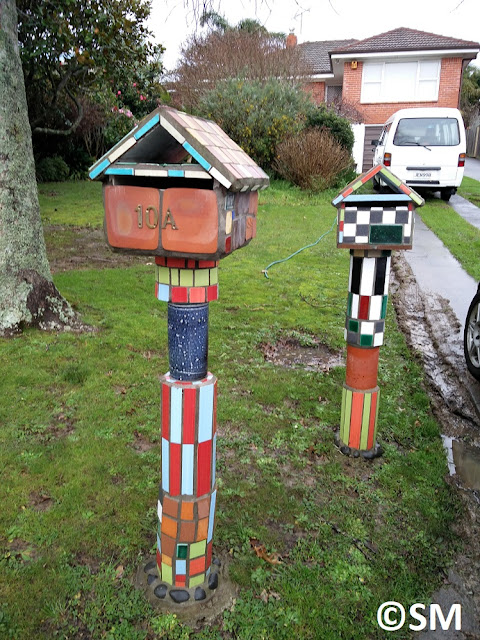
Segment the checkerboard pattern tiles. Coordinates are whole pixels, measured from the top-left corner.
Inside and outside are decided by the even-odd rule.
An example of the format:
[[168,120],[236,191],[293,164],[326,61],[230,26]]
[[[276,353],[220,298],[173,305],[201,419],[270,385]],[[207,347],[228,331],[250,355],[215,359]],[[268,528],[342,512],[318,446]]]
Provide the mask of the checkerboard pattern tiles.
[[157,562],[161,578],[167,584],[189,588],[202,583],[207,577],[211,561],[216,497],[215,478],[216,450],[216,379],[210,372],[205,379],[192,382],[182,382],[172,379],[167,373],[162,379],[162,449],[161,460],[162,478],[158,507],[159,529],[157,543]]
[[338,220],[337,243],[339,248],[345,248],[359,246],[365,246],[405,248],[412,246],[413,224],[413,207],[411,203],[400,206],[357,206],[343,203],[338,210]]
[[367,252],[351,252],[349,282],[349,289],[344,337],[348,344],[363,347],[377,347],[383,345],[386,312],[388,299],[388,290],[391,258],[390,251],[376,252],[372,255]]
[[380,393],[378,386],[371,390],[355,390],[344,384],[342,392],[342,399],[340,429],[340,440],[351,448],[359,450],[371,450],[375,443],[379,395]]

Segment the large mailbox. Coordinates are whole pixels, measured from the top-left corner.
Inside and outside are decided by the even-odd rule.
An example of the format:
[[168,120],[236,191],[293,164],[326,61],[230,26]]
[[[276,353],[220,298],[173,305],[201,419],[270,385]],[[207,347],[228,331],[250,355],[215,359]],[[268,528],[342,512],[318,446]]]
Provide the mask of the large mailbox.
[[91,168],[89,178],[104,181],[104,225],[107,242],[114,251],[155,256],[156,270],[155,297],[167,304],[169,370],[161,379],[161,482],[157,506],[158,524],[156,558],[144,566],[146,588],[154,602],[180,607],[213,598],[219,584],[219,561],[213,557],[213,536],[217,495],[216,472],[216,441],[217,378],[207,370],[209,302],[218,299],[218,260],[245,245],[255,236],[258,192],[269,185],[269,178],[252,159],[213,122],[162,106],[148,116]]
[[104,181],[105,234],[109,245],[114,251],[201,260],[217,260],[248,243],[256,235],[256,218],[258,203],[258,191],[267,187],[269,183],[268,177],[242,149],[214,122],[189,115],[168,107],[160,107],[144,119],[123,139],[97,162],[90,170],[90,178]]

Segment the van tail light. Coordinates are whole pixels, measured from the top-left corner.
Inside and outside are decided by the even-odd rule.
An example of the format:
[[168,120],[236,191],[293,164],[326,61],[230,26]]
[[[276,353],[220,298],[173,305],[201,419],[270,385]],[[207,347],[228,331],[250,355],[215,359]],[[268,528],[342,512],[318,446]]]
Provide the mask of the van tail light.
[[389,167],[391,166],[391,153],[385,153],[384,155],[383,162],[384,166]]
[[465,153],[461,153],[460,155],[459,153],[458,163],[458,167],[464,167],[465,165],[465,159],[466,155]]

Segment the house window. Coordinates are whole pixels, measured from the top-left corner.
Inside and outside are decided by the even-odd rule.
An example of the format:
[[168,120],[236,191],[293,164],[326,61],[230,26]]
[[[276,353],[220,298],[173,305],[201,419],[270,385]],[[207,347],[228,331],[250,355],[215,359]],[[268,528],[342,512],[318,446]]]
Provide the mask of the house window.
[[383,62],[365,62],[363,67],[361,103],[375,102],[407,102],[436,101],[438,97],[438,92],[440,72],[440,60],[427,60],[425,61]]
[[326,85],[326,103],[340,102],[342,98],[342,85]]

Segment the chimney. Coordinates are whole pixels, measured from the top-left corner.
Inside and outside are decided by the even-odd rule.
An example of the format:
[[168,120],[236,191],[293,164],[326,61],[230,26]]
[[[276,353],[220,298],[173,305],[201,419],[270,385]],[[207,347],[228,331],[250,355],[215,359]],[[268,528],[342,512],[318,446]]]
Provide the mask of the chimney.
[[289,48],[294,48],[297,44],[297,36],[292,32],[290,32],[286,39],[286,47]]

